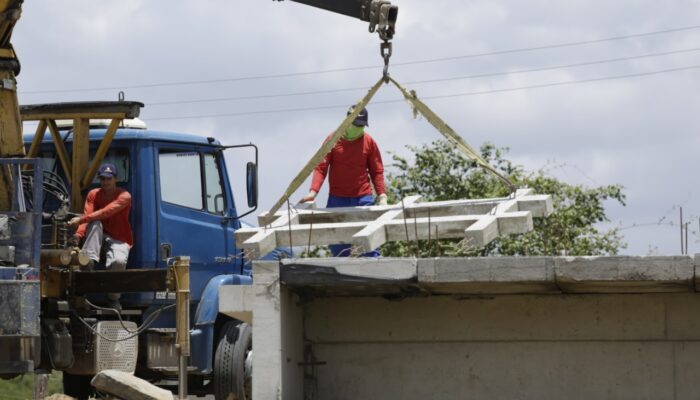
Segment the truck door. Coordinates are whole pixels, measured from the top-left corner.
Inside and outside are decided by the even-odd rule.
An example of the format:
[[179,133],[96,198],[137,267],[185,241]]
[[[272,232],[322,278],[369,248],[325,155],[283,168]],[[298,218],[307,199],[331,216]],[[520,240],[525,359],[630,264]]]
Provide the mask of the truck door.
[[156,156],[158,179],[157,197],[159,201],[158,210],[158,234],[161,254],[175,256],[190,256],[190,278],[192,299],[197,301],[210,277],[226,273],[231,273],[234,260],[229,260],[227,229],[230,219],[227,214],[227,205],[218,156],[212,149],[181,145],[166,144],[156,147]]

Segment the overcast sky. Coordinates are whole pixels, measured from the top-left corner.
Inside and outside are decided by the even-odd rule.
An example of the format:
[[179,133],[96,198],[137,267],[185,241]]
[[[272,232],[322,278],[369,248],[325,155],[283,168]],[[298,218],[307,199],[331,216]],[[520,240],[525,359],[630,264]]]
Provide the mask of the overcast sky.
[[[509,157],[529,171],[544,168],[563,181],[590,186],[622,184],[628,206],[608,203],[609,226],[621,227],[628,247],[623,254],[680,254],[679,206],[690,224],[689,253],[700,252],[700,134],[700,46],[700,0],[570,0],[563,2],[536,0],[394,0],[400,8],[391,72],[398,81],[406,83],[475,148],[487,141],[510,148]],[[367,23],[289,1],[251,0],[205,1],[155,0],[27,0],[12,41],[23,63],[18,85],[21,104],[85,100],[116,100],[119,89],[125,91],[127,99],[146,103],[142,116],[150,128],[214,136],[226,144],[254,142],[260,147],[261,209],[268,209],[325,138],[340,123],[348,105],[356,102],[381,74],[378,37],[367,32]],[[406,104],[400,101],[369,105],[370,131],[384,153],[385,164],[389,164],[390,152],[409,154],[404,146],[428,143],[441,136],[423,120],[413,120]],[[469,57],[462,56],[596,40],[623,36],[631,38],[535,50]],[[374,98],[377,102],[401,99],[398,90],[387,86]],[[355,88],[323,94],[250,98],[256,96]],[[412,82],[479,75],[493,76],[428,83]],[[506,73],[584,63],[588,65],[524,73]],[[283,74],[298,75],[263,79],[236,79]],[[309,189],[306,183],[293,198],[301,197]],[[230,172],[234,178],[244,174],[241,168]],[[354,68],[342,72],[303,73]],[[605,78],[643,74],[622,79]],[[183,83],[206,80],[210,83]]]

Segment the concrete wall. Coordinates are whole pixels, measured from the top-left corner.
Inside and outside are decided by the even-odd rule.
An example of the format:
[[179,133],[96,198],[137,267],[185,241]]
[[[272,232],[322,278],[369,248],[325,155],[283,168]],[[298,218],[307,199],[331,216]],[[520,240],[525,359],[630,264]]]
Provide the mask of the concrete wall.
[[[221,312],[239,316],[242,309],[252,310],[254,346],[254,398],[261,399],[608,399],[696,399],[700,393],[693,385],[700,374],[700,295],[695,290],[699,257],[655,257],[555,258],[523,258],[427,260],[384,260],[370,268],[361,260],[299,260],[301,267],[292,261],[280,267],[269,263],[255,264],[256,282],[241,303],[226,300],[240,297],[241,287],[222,288]],[[388,270],[398,277],[393,284],[386,279]],[[329,279],[322,279],[326,267],[333,269]],[[353,262],[362,274],[353,276]]]
[[304,331],[316,358],[326,364],[316,368],[317,399],[572,399],[691,399],[700,396],[695,385],[700,372],[700,296],[695,294],[622,295],[528,295],[461,298],[438,296],[391,301],[378,298],[335,298],[317,299],[304,306]]

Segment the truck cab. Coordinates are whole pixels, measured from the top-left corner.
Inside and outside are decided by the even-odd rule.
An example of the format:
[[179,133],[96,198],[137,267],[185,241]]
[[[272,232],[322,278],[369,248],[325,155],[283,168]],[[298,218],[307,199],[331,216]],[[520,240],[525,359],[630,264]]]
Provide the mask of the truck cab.
[[[41,359],[33,362],[38,370],[63,370],[65,393],[80,399],[92,395],[89,379],[105,367],[123,369],[165,386],[177,384],[178,358],[175,346],[175,293],[164,289],[158,282],[142,282],[166,277],[169,261],[178,256],[189,256],[190,324],[190,340],[191,350],[187,368],[190,394],[214,394],[216,398],[227,398],[230,393],[245,399],[246,384],[249,390],[250,371],[244,370],[251,351],[250,327],[218,312],[218,295],[220,286],[252,283],[250,263],[235,245],[234,232],[241,227],[240,217],[257,208],[257,148],[253,145],[223,146],[217,139],[182,133],[152,131],[136,120],[123,119],[116,131],[110,132],[110,121],[90,120],[88,137],[88,166],[108,136],[110,143],[100,162],[117,166],[117,185],[131,193],[132,199],[130,215],[134,244],[130,251],[126,272],[133,272],[120,287],[123,312],[119,315],[100,308],[106,294],[98,288],[105,279],[116,280],[98,262],[93,273],[76,269],[67,275],[64,268],[59,276],[54,270],[59,267],[42,264],[41,268],[58,276],[60,289],[48,288],[48,272],[42,275],[42,338]],[[29,152],[38,159],[45,177],[50,175],[68,181],[71,174],[62,158],[75,158],[76,141],[72,124],[54,124],[51,135],[35,139],[36,134],[25,135],[24,140]],[[64,227],[56,228],[55,216],[60,208],[59,196],[44,192],[42,247],[61,248],[72,232]],[[101,326],[109,322],[116,324],[121,320],[132,323],[126,326],[120,337],[137,336],[137,355],[133,356],[133,367],[107,358],[120,358],[129,351],[115,351],[115,343],[105,340],[99,344]],[[248,201],[243,210],[236,207],[229,172],[244,177]],[[251,160],[243,171],[228,171],[224,154],[227,150],[237,157]],[[93,279],[95,292],[86,289],[78,290],[78,282]],[[100,184],[94,180],[82,190],[82,196]],[[77,211],[83,207],[70,203],[69,208]],[[140,333],[131,336],[130,325]]]

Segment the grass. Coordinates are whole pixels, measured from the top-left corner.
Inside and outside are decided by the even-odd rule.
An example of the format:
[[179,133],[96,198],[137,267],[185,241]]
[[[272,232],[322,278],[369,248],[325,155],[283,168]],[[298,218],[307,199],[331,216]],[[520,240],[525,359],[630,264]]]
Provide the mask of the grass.
[[[32,400],[34,392],[34,374],[27,374],[10,380],[4,380],[0,379],[0,391],[3,400]],[[54,371],[49,378],[47,396],[57,393],[63,393],[62,378],[61,372]]]

